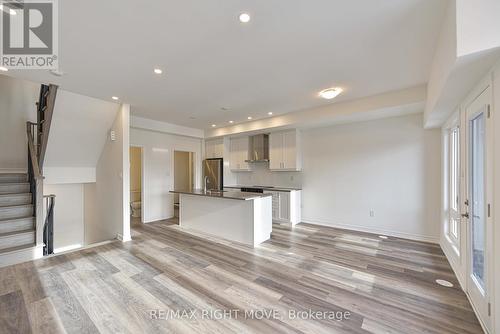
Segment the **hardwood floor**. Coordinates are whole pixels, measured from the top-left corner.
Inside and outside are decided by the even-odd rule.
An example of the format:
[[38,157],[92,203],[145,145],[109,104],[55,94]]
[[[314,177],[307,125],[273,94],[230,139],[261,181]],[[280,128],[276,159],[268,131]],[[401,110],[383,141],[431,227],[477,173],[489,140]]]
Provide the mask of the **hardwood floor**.
[[[144,225],[133,224],[133,242],[126,243],[116,242],[93,248],[0,269],[0,333],[7,333],[302,333],[482,333],[481,328],[447,261],[438,245],[393,238],[381,239],[374,235],[303,224],[292,229],[283,225],[274,225],[271,240],[254,249],[209,237],[186,233],[170,221]],[[454,288],[441,287],[434,282],[438,277],[454,283]]]

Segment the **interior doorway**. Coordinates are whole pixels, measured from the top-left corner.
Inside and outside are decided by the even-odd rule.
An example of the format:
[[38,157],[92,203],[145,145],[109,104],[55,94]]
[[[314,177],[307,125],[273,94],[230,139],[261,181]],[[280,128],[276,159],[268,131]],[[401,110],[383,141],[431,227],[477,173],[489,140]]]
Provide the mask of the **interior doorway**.
[[141,222],[142,220],[143,197],[142,193],[143,187],[143,180],[142,176],[143,170],[143,151],[142,147],[130,147],[130,206],[131,222]]
[[[174,151],[174,189],[189,189],[194,188],[194,152],[178,151]],[[174,194],[174,217],[179,218],[179,194]]]

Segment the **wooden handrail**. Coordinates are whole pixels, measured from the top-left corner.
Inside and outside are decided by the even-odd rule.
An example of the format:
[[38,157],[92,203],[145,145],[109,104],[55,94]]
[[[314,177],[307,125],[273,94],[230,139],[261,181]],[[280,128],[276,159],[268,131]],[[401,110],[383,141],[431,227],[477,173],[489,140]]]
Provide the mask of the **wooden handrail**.
[[42,112],[44,112],[44,119],[40,121],[39,125],[43,129],[39,144],[39,167],[42,168],[43,166],[48,140],[53,112],[54,109],[58,86],[51,84],[49,86],[48,95],[46,98],[46,109]]
[[42,173],[41,173],[37,155],[34,143],[34,138],[32,130],[32,126],[37,124],[31,122],[27,122],[27,128],[28,144],[29,156],[30,154],[31,167],[33,171],[33,177],[36,179],[43,179]]

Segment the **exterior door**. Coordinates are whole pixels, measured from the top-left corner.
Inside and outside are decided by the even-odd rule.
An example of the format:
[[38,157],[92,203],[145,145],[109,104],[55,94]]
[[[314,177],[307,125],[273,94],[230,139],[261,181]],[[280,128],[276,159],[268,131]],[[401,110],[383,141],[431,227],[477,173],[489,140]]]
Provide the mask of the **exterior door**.
[[491,324],[491,315],[490,303],[492,282],[490,282],[492,245],[492,233],[491,210],[492,191],[491,187],[493,180],[491,176],[492,170],[492,152],[490,124],[491,123],[490,112],[491,91],[489,86],[466,108],[467,132],[467,169],[466,179],[468,212],[464,215],[468,220],[467,253],[467,289],[473,303],[481,319],[488,328]]

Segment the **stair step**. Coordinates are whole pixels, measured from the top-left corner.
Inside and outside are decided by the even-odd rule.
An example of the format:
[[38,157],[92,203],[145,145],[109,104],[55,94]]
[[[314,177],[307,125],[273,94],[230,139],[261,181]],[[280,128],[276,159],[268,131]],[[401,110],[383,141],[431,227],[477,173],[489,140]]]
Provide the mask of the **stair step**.
[[0,207],[11,206],[20,205],[31,204],[32,202],[32,197],[31,193],[20,193],[16,194],[8,194],[0,195]]
[[30,184],[28,183],[0,183],[0,194],[8,194],[25,193],[29,193],[30,191]]
[[0,221],[0,234],[18,231],[28,230],[34,228],[35,224],[35,217],[25,217],[21,218],[1,220]]
[[0,183],[14,183],[19,182],[23,183],[28,181],[28,175],[24,173],[0,173]]
[[32,204],[28,204],[26,205],[20,205],[12,206],[0,207],[0,220],[13,219],[17,218],[21,218],[33,216],[33,206]]
[[0,234],[0,250],[4,250],[16,247],[35,243],[35,231],[34,228],[20,231],[9,232]]

